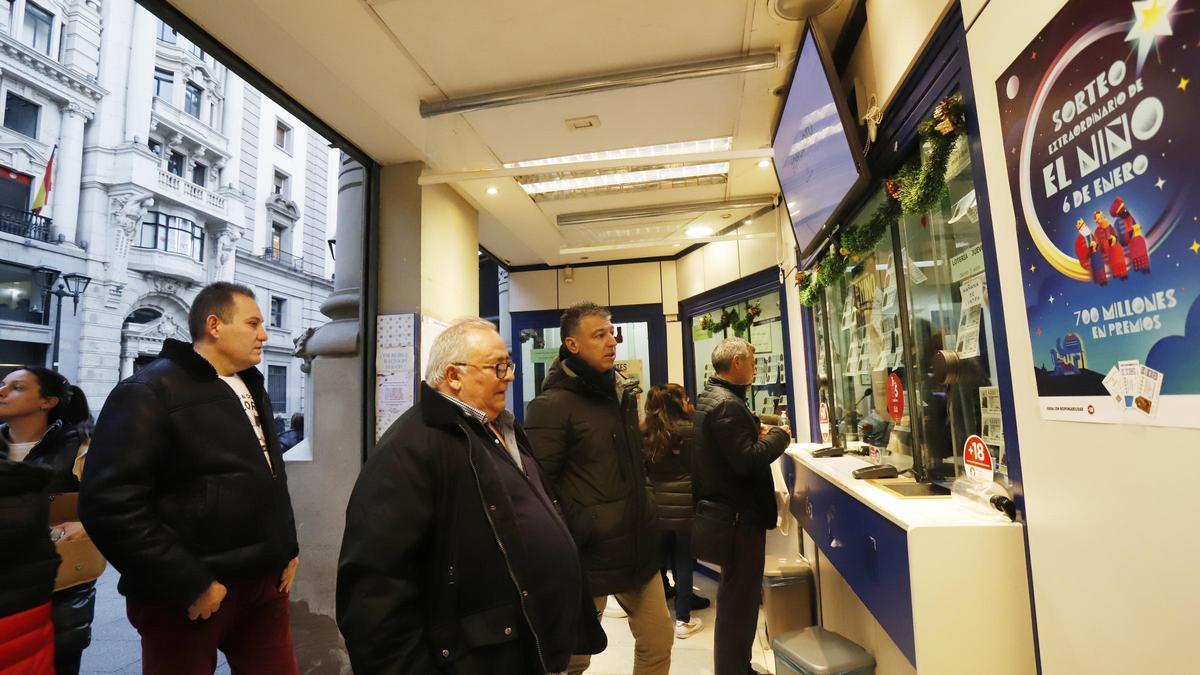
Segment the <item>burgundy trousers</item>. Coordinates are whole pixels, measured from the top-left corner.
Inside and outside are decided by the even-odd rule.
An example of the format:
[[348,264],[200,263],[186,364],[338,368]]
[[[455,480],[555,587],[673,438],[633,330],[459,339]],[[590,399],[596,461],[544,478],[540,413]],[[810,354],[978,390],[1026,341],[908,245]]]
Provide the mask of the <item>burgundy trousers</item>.
[[227,594],[218,611],[208,619],[189,620],[186,612],[127,598],[127,616],[141,636],[143,675],[210,675],[216,670],[218,649],[225,654],[232,673],[236,675],[298,675],[289,623],[288,594],[278,591],[279,574],[257,579],[227,583]]

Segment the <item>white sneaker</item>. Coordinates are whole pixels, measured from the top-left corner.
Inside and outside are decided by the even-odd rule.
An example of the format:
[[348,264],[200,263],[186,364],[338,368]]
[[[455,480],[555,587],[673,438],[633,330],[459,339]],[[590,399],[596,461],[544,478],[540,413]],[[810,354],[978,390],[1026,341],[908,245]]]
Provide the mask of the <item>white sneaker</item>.
[[683,622],[676,619],[674,629],[676,638],[681,639],[686,639],[696,632],[700,630],[702,623],[701,619],[697,617],[693,617],[689,622]]

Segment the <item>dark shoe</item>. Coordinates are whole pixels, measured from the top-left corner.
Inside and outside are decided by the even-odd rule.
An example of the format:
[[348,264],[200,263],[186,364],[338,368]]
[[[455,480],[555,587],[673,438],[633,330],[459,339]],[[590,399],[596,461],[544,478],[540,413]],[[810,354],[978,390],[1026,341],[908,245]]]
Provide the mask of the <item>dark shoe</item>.
[[700,610],[705,609],[711,606],[711,601],[697,594],[693,594],[691,601],[691,610]]

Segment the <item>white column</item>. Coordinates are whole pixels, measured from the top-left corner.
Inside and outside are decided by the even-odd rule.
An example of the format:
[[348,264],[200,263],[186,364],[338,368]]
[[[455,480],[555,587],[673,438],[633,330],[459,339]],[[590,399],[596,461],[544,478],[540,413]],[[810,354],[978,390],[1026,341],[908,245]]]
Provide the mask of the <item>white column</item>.
[[84,128],[86,121],[93,117],[93,113],[72,102],[63,109],[60,138],[56,157],[55,177],[50,196],[52,208],[51,212],[57,232],[62,234],[67,242],[75,243],[76,239],[82,171]]
[[[126,92],[125,121],[124,141],[132,141],[136,137],[143,143],[149,134],[153,93],[157,18],[142,6],[135,6],[130,52],[129,71]],[[175,89],[180,89],[184,86],[182,80],[182,73],[176,73]]]
[[222,173],[220,188],[236,189],[238,182],[241,165],[241,127],[243,119],[244,82],[235,74],[231,71],[227,71],[226,77],[222,115],[222,133],[230,140],[228,149],[230,157]]

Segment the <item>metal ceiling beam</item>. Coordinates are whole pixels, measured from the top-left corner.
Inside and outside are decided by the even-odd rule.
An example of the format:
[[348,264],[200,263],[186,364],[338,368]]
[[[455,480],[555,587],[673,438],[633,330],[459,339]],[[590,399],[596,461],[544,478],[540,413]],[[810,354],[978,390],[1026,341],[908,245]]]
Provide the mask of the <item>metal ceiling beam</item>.
[[764,232],[766,233],[723,235],[701,237],[675,238],[626,242],[616,244],[566,248],[559,248],[559,255],[573,255],[637,249],[663,247],[677,244],[691,246],[697,244],[726,241],[734,241],[754,239],[774,239],[778,234],[774,232]]
[[556,217],[558,227],[568,227],[607,222],[692,213],[748,208],[759,208],[775,206],[777,197],[773,194],[764,194],[719,201],[687,202],[638,207],[561,214]]
[[689,79],[701,78],[771,69],[779,66],[779,56],[775,52],[745,56],[729,57],[705,61],[683,63],[624,72],[599,75],[479,94],[440,101],[421,101],[419,109],[422,118],[522,104],[578,95],[637,87]]
[[741,160],[773,159],[773,151],[770,147],[750,149],[678,154],[576,162],[559,164],[493,169],[446,173],[433,173],[421,175],[418,180],[419,185],[454,183],[510,177],[608,169],[631,168],[677,164],[694,164]]

